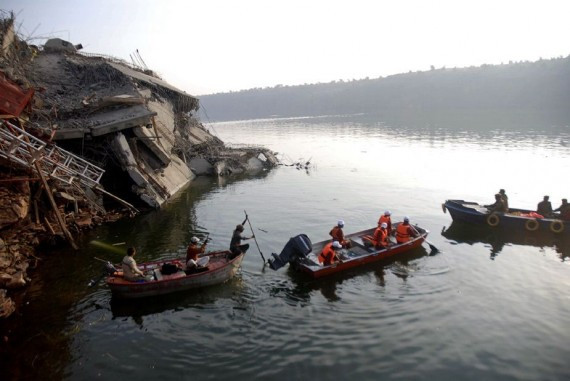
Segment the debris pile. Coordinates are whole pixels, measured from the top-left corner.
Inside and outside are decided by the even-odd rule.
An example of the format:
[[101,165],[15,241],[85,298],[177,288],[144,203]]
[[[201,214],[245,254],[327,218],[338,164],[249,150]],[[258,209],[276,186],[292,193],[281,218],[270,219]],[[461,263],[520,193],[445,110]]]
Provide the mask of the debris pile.
[[74,236],[99,224],[137,213],[140,208],[159,207],[198,175],[226,176],[247,171],[259,171],[279,165],[274,153],[261,147],[227,148],[222,141],[208,132],[195,116],[199,106],[199,100],[164,81],[155,73],[147,68],[139,54],[138,60],[143,66],[100,54],[81,53],[82,46],[59,39],[48,40],[43,46],[28,45],[15,31],[14,14],[0,11],[0,295],[0,316],[9,316],[14,307],[5,290],[24,286],[29,281],[25,270],[37,264],[34,248],[45,243],[66,242],[75,247]]

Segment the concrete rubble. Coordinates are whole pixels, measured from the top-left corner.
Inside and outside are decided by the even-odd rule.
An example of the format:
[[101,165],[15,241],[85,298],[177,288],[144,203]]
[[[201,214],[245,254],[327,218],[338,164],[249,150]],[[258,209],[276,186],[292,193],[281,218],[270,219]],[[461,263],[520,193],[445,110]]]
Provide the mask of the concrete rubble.
[[[225,176],[239,173],[266,170],[279,164],[273,152],[260,147],[233,149],[226,147],[222,141],[208,132],[195,116],[199,106],[199,100],[164,81],[148,68],[139,67],[111,57],[80,52],[83,46],[59,39],[48,40],[43,46],[28,45],[15,31],[13,14],[0,11],[0,119],[5,133],[15,133],[4,144],[0,136],[0,317],[11,315],[15,306],[6,291],[23,287],[28,283],[27,270],[36,266],[38,259],[34,253],[38,245],[66,240],[73,245],[73,236],[96,225],[134,214],[138,208],[159,207],[198,176],[206,175]],[[14,129],[21,129],[46,144],[42,151],[61,149],[91,163],[105,171],[99,181],[75,181],[73,177],[81,171],[79,166],[61,167],[70,177],[69,181],[41,172],[48,160],[57,167],[57,159],[39,157],[30,150],[28,166],[11,159],[19,143],[26,148],[30,141]]]

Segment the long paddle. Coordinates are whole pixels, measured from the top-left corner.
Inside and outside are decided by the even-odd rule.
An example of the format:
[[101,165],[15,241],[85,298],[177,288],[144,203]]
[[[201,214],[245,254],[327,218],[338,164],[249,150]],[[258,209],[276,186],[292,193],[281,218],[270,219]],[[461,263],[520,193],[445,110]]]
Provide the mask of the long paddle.
[[[439,249],[424,237],[424,242],[427,243],[432,251],[433,252],[439,252]],[[414,226],[410,224],[410,225],[412,228],[416,233],[416,234],[421,235],[415,228]]]
[[255,237],[255,234],[251,223],[248,216],[247,212],[244,210],[245,215],[249,225],[255,242],[259,252],[261,256],[264,263],[266,262],[266,261],[262,252],[261,251],[257,241]]

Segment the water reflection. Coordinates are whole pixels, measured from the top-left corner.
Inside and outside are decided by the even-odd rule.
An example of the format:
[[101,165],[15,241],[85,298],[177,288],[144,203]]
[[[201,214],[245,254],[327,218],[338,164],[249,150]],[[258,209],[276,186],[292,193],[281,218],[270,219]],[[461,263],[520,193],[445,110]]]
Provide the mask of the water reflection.
[[570,258],[570,237],[567,235],[558,235],[548,232],[515,232],[502,229],[495,229],[485,226],[479,226],[453,221],[450,226],[442,230],[442,236],[457,243],[465,243],[471,245],[475,243],[485,243],[491,247],[490,254],[490,259],[493,259],[503,251],[505,245],[519,245],[539,247],[539,248],[550,247],[554,249],[558,254],[561,260],[564,261]]
[[295,270],[290,265],[286,272],[293,282],[292,289],[274,289],[272,293],[275,295],[281,291],[285,291],[292,302],[296,302],[300,301],[309,302],[313,291],[319,291],[326,300],[330,302],[335,302],[341,300],[337,293],[337,289],[346,281],[361,276],[372,273],[376,279],[377,284],[382,288],[386,286],[385,276],[387,270],[404,281],[409,277],[411,273],[418,271],[419,269],[415,263],[416,260],[428,255],[428,251],[422,246],[398,255],[397,258],[388,258],[372,263],[318,279],[311,279],[308,275]]
[[113,319],[125,317],[131,317],[142,329],[143,325],[143,317],[149,315],[160,314],[166,312],[172,312],[181,311],[188,308],[193,308],[200,309],[224,299],[233,299],[240,296],[244,288],[243,279],[239,273],[235,277],[221,285],[200,289],[141,299],[119,299],[112,297],[110,301],[110,306]]

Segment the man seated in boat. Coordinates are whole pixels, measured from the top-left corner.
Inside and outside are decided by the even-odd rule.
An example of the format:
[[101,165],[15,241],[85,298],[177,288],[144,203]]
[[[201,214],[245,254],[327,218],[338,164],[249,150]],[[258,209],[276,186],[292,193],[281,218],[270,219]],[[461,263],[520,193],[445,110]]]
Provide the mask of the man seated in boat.
[[506,194],[506,193],[505,189],[501,189],[500,188],[499,193],[504,203],[506,211],[508,212],[509,208],[508,197]]
[[559,208],[554,209],[554,212],[560,212],[560,218],[564,220],[570,220],[570,205],[567,200],[566,198],[562,199],[562,203]]
[[378,225],[372,236],[368,235],[361,236],[362,239],[366,246],[373,246],[377,250],[388,247],[389,245],[388,237],[389,235],[387,227],[388,227],[387,222],[383,222]]
[[417,231],[409,224],[409,217],[405,216],[402,223],[400,223],[396,229],[396,239],[397,243],[404,243],[409,242],[412,237],[417,237],[418,235]]
[[230,260],[245,252],[249,249],[249,244],[241,244],[241,240],[247,240],[255,237],[254,233],[251,237],[245,237],[241,235],[244,230],[244,225],[247,220],[247,215],[246,218],[242,223],[237,225],[235,230],[233,232],[230,244],[230,249],[231,253]]
[[127,249],[127,255],[123,258],[122,263],[122,269],[125,279],[130,281],[137,282],[142,280],[146,280],[145,275],[137,266],[136,262],[134,258],[136,251],[132,246]]
[[337,252],[342,249],[342,245],[336,240],[332,242],[325,245],[323,249],[319,255],[318,258],[319,263],[322,263],[325,267],[339,261],[339,258]]
[[387,224],[387,228],[388,234],[391,234],[392,230],[391,213],[389,210],[386,210],[383,215],[379,218],[378,222],[378,226],[379,226],[383,223],[385,223]]
[[198,256],[204,253],[206,249],[207,241],[206,239],[200,247],[200,240],[195,236],[191,238],[190,243],[187,249],[186,262],[185,272],[188,274],[196,272],[200,270],[200,266],[197,265]]
[[346,240],[345,239],[344,234],[342,229],[344,226],[344,222],[343,220],[339,220],[336,226],[332,228],[329,234],[332,238],[333,241],[336,241],[340,243],[342,247],[347,248],[351,246],[350,241]]
[[550,201],[549,200],[549,195],[548,197],[547,195],[543,197],[543,201],[539,202],[537,206],[537,213],[541,215],[546,218],[550,218],[552,216],[553,212],[552,206]]
[[488,208],[490,214],[491,213],[497,212],[501,213],[505,213],[509,210],[508,209],[501,194],[497,193],[496,195],[495,193],[495,201],[494,203],[489,205],[485,205],[486,208]]

